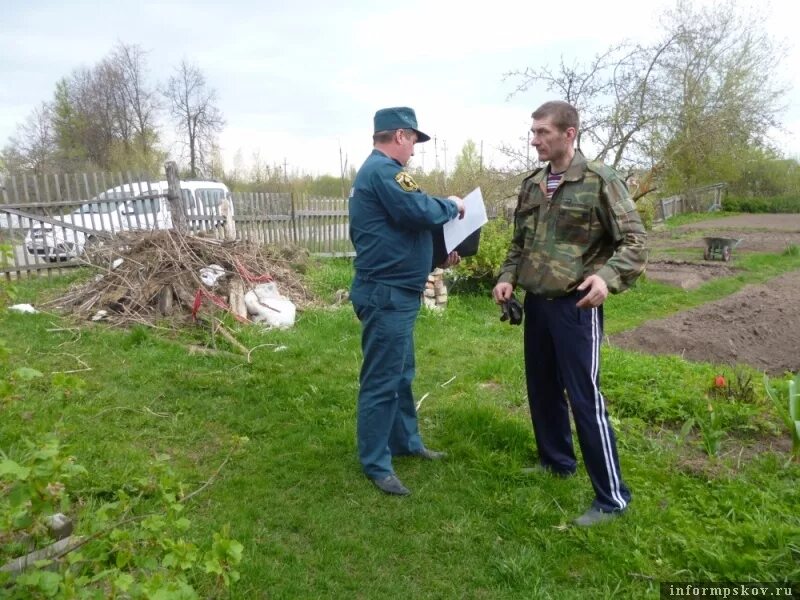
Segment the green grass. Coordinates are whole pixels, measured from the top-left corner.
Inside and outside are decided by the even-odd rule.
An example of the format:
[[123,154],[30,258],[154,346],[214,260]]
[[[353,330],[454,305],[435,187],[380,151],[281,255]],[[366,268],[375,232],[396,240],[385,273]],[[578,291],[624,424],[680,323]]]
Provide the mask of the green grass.
[[717,212],[694,213],[682,213],[671,217],[665,220],[664,224],[667,229],[674,229],[689,224],[705,221],[720,219],[741,214],[737,212],[723,211],[715,211]]
[[[753,404],[721,407],[726,434],[721,457],[705,458],[695,437],[682,440],[676,433],[683,421],[707,403],[706,389],[719,366],[689,363],[674,357],[646,357],[614,348],[603,348],[603,388],[617,427],[623,472],[635,496],[628,516],[588,532],[567,525],[592,499],[585,471],[568,480],[519,473],[536,459],[525,393],[520,328],[499,322],[499,312],[487,296],[453,295],[445,314],[422,313],[417,325],[417,396],[428,394],[420,409],[420,427],[429,446],[450,452],[444,463],[397,459],[397,472],[414,493],[404,500],[380,495],[361,474],[355,452],[355,406],[360,358],[360,329],[350,307],[306,311],[292,330],[263,332],[253,327],[239,328],[238,337],[253,350],[253,364],[219,357],[189,356],[184,344],[208,339],[202,331],[174,334],[139,327],[128,331],[87,325],[77,332],[67,320],[50,315],[0,314],[0,329],[10,354],[0,378],[20,365],[40,369],[47,377],[20,385],[15,395],[1,403],[0,449],[13,456],[24,440],[55,431],[91,474],[70,491],[87,502],[105,497],[143,472],[155,453],[168,453],[189,490],[201,487],[226,457],[233,436],[249,436],[250,443],[188,507],[192,538],[199,542],[226,523],[245,549],[241,581],[232,588],[233,598],[658,598],[658,581],[779,581],[800,579],[800,492],[797,485],[800,467],[776,452],[737,456],[741,443],[769,437],[780,426],[759,392]],[[609,330],[616,330],[730,293],[743,285],[800,265],[796,256],[743,258],[743,275],[685,293],[647,282],[613,300],[606,315]],[[350,263],[342,259],[311,272],[312,285],[326,298],[349,284]],[[20,282],[18,301],[29,301],[51,293],[64,283]],[[58,388],[53,372],[89,369],[74,374],[84,385]]]

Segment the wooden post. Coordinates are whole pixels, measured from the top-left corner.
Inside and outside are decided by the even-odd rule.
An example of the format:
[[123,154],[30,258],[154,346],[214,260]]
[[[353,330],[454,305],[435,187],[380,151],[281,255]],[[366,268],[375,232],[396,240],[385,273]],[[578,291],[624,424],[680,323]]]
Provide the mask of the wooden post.
[[187,222],[186,215],[182,200],[179,177],[176,163],[172,161],[165,162],[165,169],[168,188],[168,199],[173,225],[174,228],[180,233],[187,233]]
[[238,277],[234,277],[231,281],[229,287],[229,304],[233,313],[237,316],[246,319],[248,318],[248,313],[244,298],[246,291],[244,281]]
[[295,193],[293,190],[290,195],[290,199],[291,205],[290,209],[291,223],[291,228],[292,242],[296,244],[298,243],[297,218],[295,206]]
[[229,192],[225,194],[220,205],[219,212],[225,217],[223,229],[223,238],[226,240],[236,240],[236,227],[234,219],[234,213],[232,196]]

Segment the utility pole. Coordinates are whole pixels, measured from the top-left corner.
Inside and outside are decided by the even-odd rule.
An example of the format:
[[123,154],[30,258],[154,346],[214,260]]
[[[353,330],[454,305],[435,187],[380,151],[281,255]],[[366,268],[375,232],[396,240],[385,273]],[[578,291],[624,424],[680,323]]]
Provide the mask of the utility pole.
[[526,154],[526,168],[529,172],[530,170],[530,155],[531,139],[530,141],[531,132],[529,129],[527,133]]
[[345,183],[344,185],[345,177],[345,173],[347,161],[346,159],[343,160],[342,150],[340,141],[339,143],[340,172],[341,189],[341,193],[342,199],[346,199],[345,192]]
[[288,175],[287,160],[285,156],[283,165],[284,167],[284,177],[285,183],[288,187],[289,180],[288,182]]
[[438,139],[436,135],[434,135],[434,139],[435,159],[435,170],[439,171],[439,165],[438,144]]
[[447,140],[443,141],[444,165],[444,175],[446,181],[447,175],[447,145],[446,141]]
[[423,174],[425,171],[425,156],[426,152],[424,146],[421,147],[419,154],[422,156],[421,161],[422,165],[421,166]]

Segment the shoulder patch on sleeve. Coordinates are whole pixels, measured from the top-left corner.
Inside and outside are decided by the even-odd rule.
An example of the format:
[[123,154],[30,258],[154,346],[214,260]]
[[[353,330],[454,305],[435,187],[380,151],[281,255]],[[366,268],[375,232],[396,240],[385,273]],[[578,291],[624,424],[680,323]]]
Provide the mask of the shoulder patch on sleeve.
[[413,178],[408,172],[404,171],[399,171],[395,176],[396,181],[404,191],[409,192],[417,191],[420,189],[418,185]]
[[[523,178],[523,182],[527,181],[527,180],[536,178],[537,176],[538,175],[544,171],[544,167],[539,167],[529,173],[527,176]],[[537,178],[541,180],[541,177]]]
[[611,181],[615,179],[619,179],[617,172],[611,167],[599,161],[589,161],[587,164],[587,169],[597,174],[606,182]]

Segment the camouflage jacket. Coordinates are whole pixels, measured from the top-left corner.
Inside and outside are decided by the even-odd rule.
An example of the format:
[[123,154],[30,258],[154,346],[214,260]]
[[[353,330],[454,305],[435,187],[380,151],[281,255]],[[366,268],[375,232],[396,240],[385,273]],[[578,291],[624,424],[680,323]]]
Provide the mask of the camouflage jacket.
[[627,289],[645,269],[647,258],[645,230],[627,189],[614,170],[600,162],[590,162],[577,150],[574,157],[549,203],[546,196],[548,166],[534,172],[523,181],[515,214],[515,228],[510,248],[501,270],[498,282],[507,282],[533,293],[553,297],[569,294],[589,275],[597,274],[605,281],[610,292],[616,293]]

